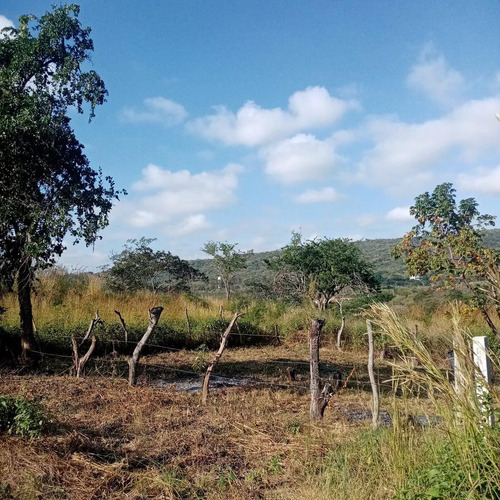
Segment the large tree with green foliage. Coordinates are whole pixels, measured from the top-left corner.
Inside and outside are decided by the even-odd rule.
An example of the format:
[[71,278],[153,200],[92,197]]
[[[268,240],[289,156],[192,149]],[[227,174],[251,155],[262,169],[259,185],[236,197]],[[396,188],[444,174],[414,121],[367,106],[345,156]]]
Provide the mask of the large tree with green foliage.
[[55,7],[40,18],[26,14],[19,19],[19,28],[4,28],[0,41],[0,278],[11,287],[16,282],[19,302],[23,353],[28,355],[34,344],[31,294],[35,271],[52,265],[65,249],[63,239],[69,235],[76,242],[83,241],[89,246],[97,240],[99,230],[107,226],[113,199],[119,195],[110,176],[103,179],[101,173],[92,169],[83,151],[83,146],[76,138],[67,113],[71,107],[82,113],[85,103],[89,104],[91,120],[97,105],[104,103],[107,93],[104,82],[94,70],[85,71],[83,67],[93,49],[89,28],[83,28],[78,19],[79,7],[75,5]]
[[124,250],[110,257],[114,265],[104,273],[105,284],[112,290],[130,292],[140,290],[171,292],[188,291],[190,281],[206,279],[205,275],[193,267],[186,261],[168,252],[162,251],[155,251],[149,246],[156,239],[144,238],[127,240]]
[[247,252],[242,252],[235,249],[238,244],[232,244],[225,242],[219,242],[209,241],[203,246],[202,251],[213,257],[213,265],[219,274],[224,286],[227,300],[229,300],[231,293],[231,282],[236,272],[245,269],[247,265],[247,259],[254,252],[251,250]]
[[283,248],[279,257],[268,264],[277,271],[276,281],[294,289],[304,296],[308,296],[319,309],[324,310],[333,299],[346,290],[370,292],[378,290],[379,285],[374,275],[372,265],[363,259],[360,249],[351,241],[347,239],[327,239],[303,241],[300,233],[293,233],[290,244]]
[[484,229],[494,225],[494,216],[480,214],[477,201],[473,198],[462,199],[457,205],[456,192],[451,183],[444,183],[437,186],[431,194],[427,192],[416,197],[414,205],[410,207],[410,212],[419,222],[403,237],[402,242],[395,247],[393,254],[396,258],[403,258],[410,275],[429,276],[433,283],[441,287],[462,287],[470,293],[472,304],[479,309],[493,333],[500,338],[498,330],[489,314],[488,305],[494,304],[500,314],[500,288],[499,279],[500,252],[483,245]]

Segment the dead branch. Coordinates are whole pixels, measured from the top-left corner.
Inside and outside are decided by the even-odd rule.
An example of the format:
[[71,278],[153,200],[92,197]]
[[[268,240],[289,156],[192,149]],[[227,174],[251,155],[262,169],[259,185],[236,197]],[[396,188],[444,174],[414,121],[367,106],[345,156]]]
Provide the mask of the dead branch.
[[156,326],[160,318],[161,314],[163,310],[163,307],[160,306],[152,308],[148,310],[149,318],[149,324],[147,329],[145,333],[135,348],[131,358],[130,357],[128,361],[129,367],[129,384],[133,387],[136,383],[136,369],[142,349]]
[[202,403],[206,404],[208,396],[209,384],[210,377],[213,369],[217,364],[226,346],[229,335],[231,332],[238,319],[242,314],[237,312],[236,312],[233,317],[229,325],[226,330],[222,336],[221,343],[218,351],[214,359],[207,368],[203,383],[202,390]]
[[115,310],[115,314],[117,314],[120,320],[124,334],[124,340],[126,344],[128,341],[128,330],[125,321],[121,315],[119,311]]
[[[104,324],[99,315],[97,310],[95,316],[91,321],[89,328],[80,345],[79,346],[74,336],[71,337],[72,343],[73,354],[74,370],[77,378],[80,378],[80,375],[83,374],[85,366],[88,361],[93,353],[95,349],[97,340],[94,331],[95,327],[99,324]],[[80,357],[79,349],[83,344],[91,336],[91,343],[87,351],[84,355]]]

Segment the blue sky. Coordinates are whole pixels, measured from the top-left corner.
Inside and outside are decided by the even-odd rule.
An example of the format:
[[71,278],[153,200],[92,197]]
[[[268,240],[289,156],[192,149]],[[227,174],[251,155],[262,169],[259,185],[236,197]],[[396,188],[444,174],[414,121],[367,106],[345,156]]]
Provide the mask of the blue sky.
[[[92,270],[108,262],[111,251],[119,251],[128,238],[157,237],[154,248],[168,250],[186,260],[205,256],[200,249],[209,239],[238,243],[238,249],[261,251],[277,249],[289,242],[292,230],[301,230],[304,237],[391,238],[401,236],[414,224],[407,212],[415,197],[443,182],[453,182],[458,198],[475,197],[482,212],[500,216],[500,108],[500,3],[495,0],[414,0],[290,0],[104,1],[82,0],[80,19],[84,26],[91,26],[95,47],[91,65],[105,80],[110,96],[89,125],[87,116],[74,116],[73,125],[92,165],[115,179],[117,186],[130,192],[114,207],[110,224],[93,250],[69,245],[61,261],[64,265]],[[0,6],[0,26],[15,24],[23,13],[44,14],[53,1],[4,0]]]

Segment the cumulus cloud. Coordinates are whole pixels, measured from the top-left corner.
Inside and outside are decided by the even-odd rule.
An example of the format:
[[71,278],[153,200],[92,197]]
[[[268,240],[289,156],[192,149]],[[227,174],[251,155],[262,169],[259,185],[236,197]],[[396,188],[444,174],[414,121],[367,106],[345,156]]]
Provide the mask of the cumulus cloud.
[[463,173],[458,176],[458,185],[464,189],[492,194],[500,194],[500,166],[490,169],[481,169],[473,174]]
[[396,207],[386,213],[385,217],[387,220],[405,222],[409,221],[414,220],[414,217],[409,213],[410,207],[408,206]]
[[305,191],[295,198],[295,202],[303,204],[320,203],[332,203],[338,201],[340,198],[340,196],[333,187],[328,187],[326,188],[317,190],[311,189]]
[[443,55],[439,54],[431,44],[425,47],[420,55],[419,60],[412,68],[407,78],[407,83],[410,88],[420,92],[433,101],[441,105],[449,106],[457,103],[464,87],[464,79],[460,73],[449,66]]
[[242,173],[243,167],[237,164],[230,164],[220,171],[192,174],[187,170],[173,172],[151,164],[142,170],[142,179],[133,185],[133,191],[143,194],[136,206],[131,210],[130,221],[135,227],[146,227],[158,224],[168,223],[173,225],[173,229],[179,234],[184,234],[208,227],[205,212],[220,209],[235,202],[235,192],[238,186],[238,175]]
[[373,225],[376,222],[377,218],[375,215],[369,214],[364,214],[357,217],[356,218],[356,222],[358,226],[365,227]]
[[459,106],[441,118],[417,124],[409,124],[393,118],[378,118],[370,120],[363,133],[374,142],[374,146],[364,154],[360,163],[359,178],[369,183],[391,186],[413,186],[429,181],[433,174],[432,168],[449,153],[453,150],[459,161],[470,161],[490,151],[500,151],[498,122],[495,118],[492,110],[500,109],[500,98],[487,98],[482,100],[471,100]]
[[260,155],[265,162],[265,172],[270,176],[283,183],[290,183],[322,179],[330,173],[337,157],[331,143],[327,141],[322,141],[309,134],[300,134],[288,139],[284,140],[271,145],[261,150]]
[[3,15],[0,15],[0,30],[4,28],[10,27],[14,27],[14,23],[9,19]]
[[180,104],[163,97],[144,98],[143,104],[143,108],[139,110],[135,108],[128,107],[122,110],[122,117],[124,121],[135,123],[142,123],[146,122],[159,123],[171,126],[180,124],[187,118],[188,114],[184,107]]
[[344,100],[332,97],[324,87],[315,86],[296,92],[289,98],[287,111],[280,108],[265,109],[252,101],[248,101],[235,113],[223,106],[216,107],[214,114],[199,118],[187,124],[188,130],[206,139],[219,141],[228,145],[258,146],[282,139],[301,131],[326,126],[338,121],[348,110],[359,107],[356,100]]

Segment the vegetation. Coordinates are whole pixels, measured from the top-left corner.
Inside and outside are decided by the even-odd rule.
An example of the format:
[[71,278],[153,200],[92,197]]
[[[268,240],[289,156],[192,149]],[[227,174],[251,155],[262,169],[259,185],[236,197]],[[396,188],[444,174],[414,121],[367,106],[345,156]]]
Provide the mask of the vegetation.
[[202,249],[202,251],[213,257],[212,263],[219,274],[218,279],[221,279],[225,289],[226,295],[226,299],[229,300],[231,293],[231,282],[235,273],[246,268],[248,258],[254,251],[245,252],[245,253],[235,250],[236,244],[232,244],[225,242],[220,242],[208,241]]
[[410,274],[422,276],[430,275],[432,281],[440,285],[465,288],[471,295],[472,304],[478,307],[491,330],[500,341],[500,334],[491,318],[488,307],[492,305],[496,307],[497,315],[500,315],[500,288],[498,284],[500,261],[500,252],[485,246],[483,242],[483,229],[494,224],[494,217],[480,214],[477,207],[477,202],[472,198],[461,200],[457,207],[455,192],[451,184],[445,183],[436,187],[432,194],[425,193],[415,198],[415,205],[410,208],[410,213],[416,217],[418,223],[395,248],[394,255],[404,259]]
[[79,8],[75,5],[57,7],[40,18],[33,16],[21,16],[19,29],[7,28],[4,36],[0,37],[0,169],[0,279],[9,289],[16,281],[19,302],[23,352],[28,352],[34,348],[34,342],[31,294],[35,270],[50,267],[65,249],[63,240],[69,234],[76,242],[81,240],[90,245],[97,239],[99,230],[107,225],[112,202],[118,195],[111,178],[102,179],[101,173],[92,169],[71,127],[68,109],[74,107],[82,113],[84,103],[90,104],[90,119],[94,116],[95,107],[105,101],[107,93],[103,82],[95,71],[84,71],[82,67],[93,49],[89,28],[82,28],[78,20]]
[[113,291],[132,292],[140,290],[161,291],[167,293],[185,291],[189,290],[190,281],[206,279],[205,275],[193,267],[186,261],[168,252],[162,251],[153,251],[149,245],[156,239],[143,238],[128,240],[123,251],[111,256],[112,267],[104,272],[104,282],[106,287]]
[[22,397],[16,397],[0,395],[0,432],[5,432],[23,437],[39,437],[47,425],[48,420],[45,412],[40,405],[29,401]]
[[277,271],[275,282],[278,294],[287,297],[294,294],[309,297],[320,310],[325,310],[330,302],[341,293],[348,290],[352,292],[361,291],[368,293],[378,290],[379,285],[373,273],[372,266],[362,258],[360,250],[351,241],[344,239],[330,239],[316,240],[303,242],[300,233],[293,233],[291,243],[283,248],[279,257],[269,262],[270,266]]
[[[202,250],[210,256],[211,276],[222,279],[226,301],[213,294],[202,295],[203,261],[189,263],[165,251],[152,251],[150,239],[129,240],[123,251],[112,257],[113,266],[101,275],[54,268],[55,258],[63,253],[65,236],[91,245],[107,222],[112,203],[119,195],[112,180],[91,169],[69,123],[68,108],[90,105],[90,119],[108,94],[98,74],[82,70],[93,49],[90,30],[79,25],[77,5],[56,7],[41,18],[22,16],[19,29],[9,28],[0,41],[0,280],[3,296],[0,311],[0,472],[0,499],[214,499],[367,499],[500,499],[499,427],[491,424],[491,416],[499,417],[500,291],[500,233],[483,231],[494,219],[480,214],[472,197],[457,204],[451,183],[417,197],[411,211],[419,223],[396,246],[395,255],[403,260],[411,274],[429,277],[441,290],[425,286],[425,280],[403,288],[403,266],[382,269],[392,240],[353,243],[344,239],[303,240],[298,232],[282,250],[260,256],[237,251],[236,244],[209,241]],[[327,387],[342,379],[321,423],[309,422],[309,370],[307,336],[311,323],[310,299],[318,305],[325,322],[321,350],[321,374]],[[233,312],[243,313],[216,370],[225,387],[212,393],[207,405],[201,405],[194,389]],[[366,364],[366,318],[371,319],[382,355],[375,366],[386,427],[369,431],[371,402]],[[146,327],[148,311],[159,305],[165,313],[146,344],[139,368],[139,387],[127,386],[128,358]],[[480,375],[469,350],[472,335],[489,335],[494,383]],[[89,338],[97,345],[84,378],[72,377],[72,345],[78,363],[78,350]],[[25,354],[34,353],[35,341],[44,361],[38,367],[17,364],[20,344]],[[451,348],[463,374],[453,381],[447,355]],[[344,351],[336,351],[335,338],[340,325],[344,328]],[[341,311],[326,308],[332,300],[349,295]],[[392,287],[380,291],[377,275]],[[486,319],[490,332],[485,332],[481,318]],[[58,426],[49,427],[49,413]]]

